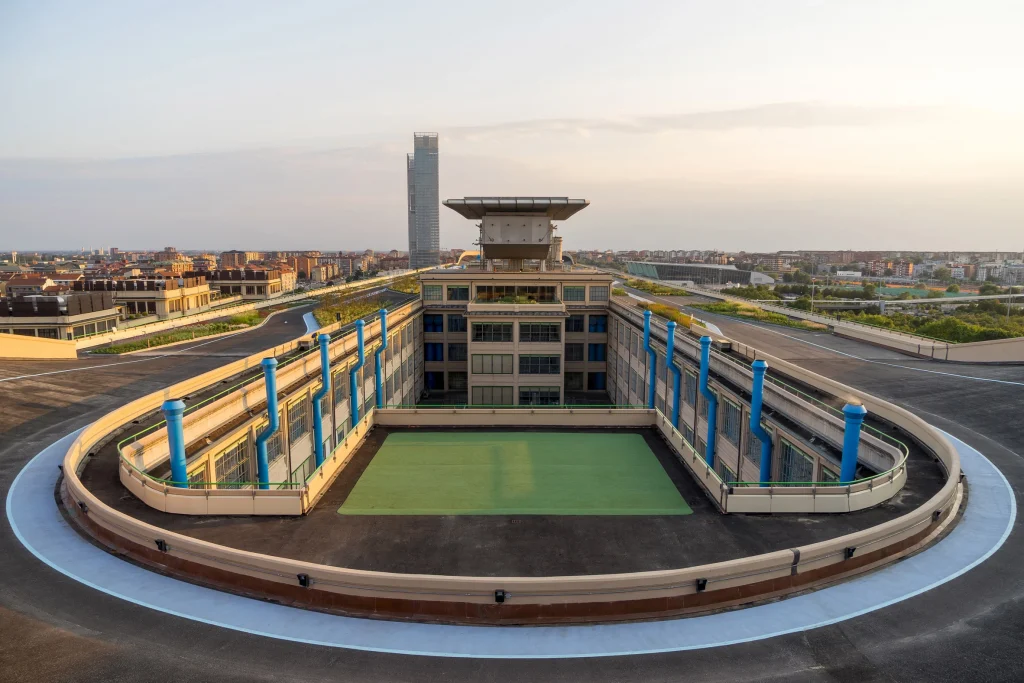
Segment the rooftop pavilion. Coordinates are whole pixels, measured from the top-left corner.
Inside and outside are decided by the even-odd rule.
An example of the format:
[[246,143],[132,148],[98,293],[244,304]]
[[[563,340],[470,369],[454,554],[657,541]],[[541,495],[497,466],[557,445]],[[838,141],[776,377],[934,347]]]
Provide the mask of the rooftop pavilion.
[[561,262],[560,238],[554,236],[555,227],[551,222],[566,220],[589,205],[589,200],[563,197],[468,197],[461,199],[450,199],[443,201],[444,205],[470,220],[479,220],[480,242],[484,269],[493,270],[492,259],[508,259],[510,270],[523,270],[523,260],[532,259],[540,261],[540,269],[545,270],[547,265]]

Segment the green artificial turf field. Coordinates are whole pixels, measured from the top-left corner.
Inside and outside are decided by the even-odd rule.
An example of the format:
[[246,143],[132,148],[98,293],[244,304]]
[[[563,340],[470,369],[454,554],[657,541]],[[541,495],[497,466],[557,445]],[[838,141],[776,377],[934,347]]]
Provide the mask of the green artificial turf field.
[[338,512],[344,515],[546,514],[551,515],[685,515],[693,513],[640,434],[631,433],[446,432],[396,432],[388,435]]

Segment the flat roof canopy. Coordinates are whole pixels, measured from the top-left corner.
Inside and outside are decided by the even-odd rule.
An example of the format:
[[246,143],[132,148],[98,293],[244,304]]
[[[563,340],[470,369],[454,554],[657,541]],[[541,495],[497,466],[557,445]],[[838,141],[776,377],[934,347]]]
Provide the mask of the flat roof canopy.
[[480,219],[489,214],[541,214],[553,220],[565,220],[586,207],[590,202],[584,199],[571,199],[564,197],[468,197],[461,199],[449,199],[442,202],[445,206],[457,212],[467,219]]

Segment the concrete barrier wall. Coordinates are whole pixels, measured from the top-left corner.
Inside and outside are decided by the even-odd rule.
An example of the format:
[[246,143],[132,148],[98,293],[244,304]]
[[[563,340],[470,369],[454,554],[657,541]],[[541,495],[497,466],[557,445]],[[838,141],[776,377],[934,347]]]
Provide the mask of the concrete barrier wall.
[[0,358],[7,359],[77,359],[76,343],[72,341],[60,340],[31,336],[4,333],[0,335]]
[[1024,363],[1024,338],[1003,339],[950,345],[945,360],[960,362],[977,363],[983,362],[996,363]]

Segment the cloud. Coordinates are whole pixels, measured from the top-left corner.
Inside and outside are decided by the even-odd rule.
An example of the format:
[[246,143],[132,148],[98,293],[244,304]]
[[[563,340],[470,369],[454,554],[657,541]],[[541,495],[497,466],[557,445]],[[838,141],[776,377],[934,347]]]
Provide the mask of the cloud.
[[552,133],[569,133],[588,135],[593,131],[603,131],[634,134],[646,134],[676,131],[722,131],[749,128],[859,127],[921,122],[946,116],[950,113],[946,107],[928,106],[876,107],[841,105],[807,102],[773,103],[736,109],[701,111],[662,116],[651,116],[628,119],[596,119],[572,118],[523,120],[486,125],[448,129],[445,134],[456,139],[476,139],[493,135]]

